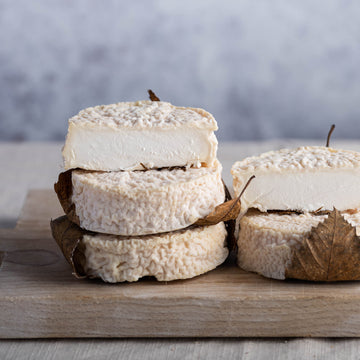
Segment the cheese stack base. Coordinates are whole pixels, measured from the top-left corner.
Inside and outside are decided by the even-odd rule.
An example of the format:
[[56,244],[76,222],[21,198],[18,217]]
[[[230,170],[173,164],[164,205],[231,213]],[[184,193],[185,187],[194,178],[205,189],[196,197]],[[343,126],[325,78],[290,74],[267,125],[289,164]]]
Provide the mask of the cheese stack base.
[[115,236],[99,234],[93,235],[85,235],[82,240],[85,245],[86,266],[85,271],[89,277],[97,277],[107,282],[134,282],[145,276],[153,276],[160,281],[167,281],[191,278],[202,274],[214,269],[226,260],[229,253],[225,243],[226,233],[224,222],[213,226],[201,227],[168,233],[123,239]]
[[[312,229],[325,220],[329,215],[315,215],[310,213],[298,214],[264,213],[253,209],[241,218],[239,235],[237,243],[238,247],[238,255],[237,257],[238,265],[244,270],[258,273],[266,277],[282,280],[286,278],[285,273],[287,268],[291,267],[292,259],[292,251],[299,248]],[[360,211],[350,213],[344,212],[342,214],[347,221],[352,225],[356,227],[356,234],[360,235]]]
[[225,261],[228,254],[225,240],[226,233],[224,222],[213,226],[199,227],[168,233],[127,238],[105,234],[83,235],[82,242],[85,246],[85,256],[86,260],[85,267],[86,274],[90,277],[100,278],[104,281],[112,283],[125,281],[134,282],[145,276],[152,276],[161,281],[167,281],[191,278],[212,270]]
[[[212,226],[192,226],[197,220],[204,217],[225,200],[225,192],[221,177],[221,165],[217,162],[214,168],[182,168],[140,171],[106,172],[75,170],[71,173],[72,194],[70,199],[74,220],[84,233],[80,240],[85,262],[82,266],[87,276],[93,278],[100,278],[106,282],[136,281],[144,276],[153,276],[160,281],[166,281],[190,278],[212,270],[225,261],[228,255],[226,240],[227,233],[223,222]],[[61,228],[54,233],[62,232],[62,236],[66,236]],[[55,221],[54,226],[60,228]],[[70,220],[66,219],[70,227]]]

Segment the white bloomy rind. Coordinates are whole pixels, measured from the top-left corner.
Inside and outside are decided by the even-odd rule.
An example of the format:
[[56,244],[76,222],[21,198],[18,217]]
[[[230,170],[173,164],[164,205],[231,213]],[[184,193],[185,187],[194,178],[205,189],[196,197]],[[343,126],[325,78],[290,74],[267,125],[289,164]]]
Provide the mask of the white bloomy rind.
[[82,241],[85,246],[85,254],[86,260],[85,271],[89,277],[98,277],[107,282],[136,281],[143,276],[155,276],[157,280],[162,281],[191,278],[212,270],[225,261],[228,254],[228,250],[225,243],[226,233],[224,222],[212,226],[200,227],[174,232],[135,238],[124,238],[111,235],[97,234],[84,236]]
[[87,108],[69,120],[69,126],[63,153],[64,165],[65,169],[80,168],[90,170],[110,171],[127,170],[143,170],[142,164],[149,168],[158,168],[176,166],[192,166],[199,167],[202,163],[208,166],[212,166],[216,158],[217,142],[214,132],[217,128],[217,123],[211,114],[201,109],[177,107],[166,102],[140,101],[138,102],[124,102]]
[[119,235],[142,235],[173,231],[187,227],[212,212],[216,206],[224,202],[225,197],[224,188],[221,177],[221,165],[217,162],[213,168],[168,169],[143,171],[103,172],[91,172],[80,170],[73,170],[72,175],[73,194],[72,199],[82,228],[97,232]]
[[[265,214],[255,210],[250,210],[240,221],[240,229],[238,237],[238,255],[237,259],[239,267],[245,270],[258,273],[266,277],[278,279],[285,279],[285,269],[291,265],[291,253],[293,248],[298,248],[309,233],[312,227],[315,227],[326,219],[328,215],[314,215],[309,213],[301,214],[283,215],[276,213],[269,213]],[[344,218],[352,225],[357,227],[356,231],[358,236],[360,233],[360,211],[353,213],[343,213]]]
[[335,206],[339,211],[360,208],[360,153],[353,151],[340,150],[324,147],[301,147],[293,150],[284,149],[265,153],[259,156],[247,158],[234,164],[231,171],[234,179],[233,185],[236,195],[240,192],[250,176],[255,175],[256,177],[250,184],[241,199],[243,212],[248,208],[256,208],[264,212],[271,209],[284,210],[315,211],[320,208],[324,210],[332,210]]

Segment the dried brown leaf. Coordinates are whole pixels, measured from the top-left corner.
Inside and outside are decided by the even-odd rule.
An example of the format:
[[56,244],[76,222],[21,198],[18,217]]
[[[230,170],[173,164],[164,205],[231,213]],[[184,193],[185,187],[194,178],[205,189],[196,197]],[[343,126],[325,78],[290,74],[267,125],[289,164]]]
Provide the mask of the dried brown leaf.
[[333,209],[326,220],[313,228],[298,250],[293,250],[292,255],[292,263],[286,270],[286,277],[314,281],[335,281],[360,280],[360,239],[356,234],[356,228],[347,222],[337,209]]
[[207,226],[214,225],[220,222],[225,222],[231,220],[236,220],[240,212],[241,208],[241,201],[240,199],[247,187],[255,176],[252,176],[248,181],[241,192],[237,198],[228,200],[221,204],[215,207],[215,209],[208,215],[202,219],[200,219],[194,224],[201,226]]
[[[227,242],[227,246],[229,250],[229,252],[236,249],[237,244],[235,236],[236,220],[237,219],[234,219],[224,222],[227,233],[227,239],[226,237]],[[229,201],[232,198],[229,190],[224,181],[222,180],[224,186],[225,192],[225,202]]]
[[238,197],[227,201],[215,207],[215,209],[208,215],[202,219],[196,221],[195,225],[204,226],[208,226],[217,224],[217,223],[236,219],[239,214],[241,209],[241,205],[240,198]]
[[160,100],[156,95],[150,88],[148,91],[149,97],[151,101],[160,101]]
[[63,209],[69,220],[79,225],[80,223],[79,219],[76,213],[75,204],[71,201],[72,195],[72,169],[67,171],[59,174],[58,182],[54,184],[54,189],[58,197],[60,203]]
[[77,225],[71,222],[66,216],[63,216],[51,221],[50,225],[51,225],[52,234],[63,254],[66,259],[72,267],[73,273],[77,278],[82,278],[86,276],[84,269],[85,261],[84,248],[81,241],[84,234],[87,233],[91,233],[82,229]]
[[[300,215],[305,213],[303,211],[295,210],[267,210],[267,213],[273,214],[272,213],[279,215]],[[329,215],[331,211],[327,210],[321,210],[321,208],[317,209],[317,210],[310,212],[310,214],[318,216],[325,215]]]

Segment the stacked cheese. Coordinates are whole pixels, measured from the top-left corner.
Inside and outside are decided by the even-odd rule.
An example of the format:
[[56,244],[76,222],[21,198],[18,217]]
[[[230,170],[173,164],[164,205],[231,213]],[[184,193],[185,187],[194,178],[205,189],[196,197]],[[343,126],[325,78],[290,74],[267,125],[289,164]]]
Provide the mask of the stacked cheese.
[[343,213],[345,219],[356,228],[360,226],[360,189],[359,185],[360,169],[360,153],[352,151],[338,150],[326,147],[301,147],[293,150],[286,149],[265,153],[259,156],[247,158],[234,164],[232,168],[235,192],[239,193],[250,175],[256,176],[247,189],[242,198],[243,213],[251,209],[240,221],[240,228],[238,242],[238,265],[246,270],[257,272],[265,276],[283,280],[286,276],[286,270],[292,265],[292,251],[299,248],[312,229],[325,220],[328,215],[319,215],[319,211],[333,210],[334,207]]
[[64,209],[70,219],[88,232],[81,239],[85,257],[84,270],[89,277],[99,277],[108,282],[135,281],[144,276],[154,276],[159,280],[170,280],[190,278],[213,269],[224,261],[228,254],[225,241],[226,233],[224,222],[206,227],[190,226],[212,212],[216,206],[224,202],[225,196],[221,175],[221,165],[216,158],[217,142],[214,132],[218,127],[212,115],[200,109],[177,107],[162,101],[139,101],[113,104],[85,109],[69,120],[69,128],[63,152],[64,164],[71,181],[71,191],[66,201],[58,194]]

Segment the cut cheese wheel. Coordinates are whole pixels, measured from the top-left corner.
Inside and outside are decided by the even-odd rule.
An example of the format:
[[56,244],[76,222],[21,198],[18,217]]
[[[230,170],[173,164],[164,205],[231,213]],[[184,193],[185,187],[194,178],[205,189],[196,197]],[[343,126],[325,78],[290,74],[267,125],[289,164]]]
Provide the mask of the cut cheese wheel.
[[146,276],[153,276],[160,281],[166,281],[190,278],[208,272],[224,262],[228,255],[228,249],[226,245],[226,239],[227,233],[223,222],[212,226],[200,227],[194,227],[174,232],[152,235],[133,237],[126,237],[93,233],[81,229],[63,216],[51,222],[51,226],[53,235],[68,261],[73,264],[75,269],[80,267],[81,274],[93,278],[98,278],[111,283],[127,281],[132,282]]
[[241,200],[244,214],[247,208],[256,208],[264,212],[268,210],[298,210],[304,212],[316,211],[317,209],[330,210],[334,207],[341,211],[360,208],[360,188],[359,184],[360,172],[360,153],[353,151],[340,150],[324,147],[302,147],[292,150],[285,149],[265,153],[261,155],[247,158],[234,164],[231,171],[234,179],[233,185],[236,194],[239,194],[246,182],[252,175],[256,176],[243,195]]
[[201,165],[212,166],[216,159],[217,141],[214,132],[217,128],[217,123],[211,114],[201,109],[194,108],[176,107],[167,102],[155,101],[140,101],[136,102],[122,102],[115,104],[98,106],[85,109],[69,120],[68,132],[63,152],[64,165],[65,169],[80,168],[90,170],[107,171],[130,170],[142,170],[144,165],[147,168],[158,168],[176,166],[191,166],[200,167]]
[[122,172],[91,172],[80,170],[72,170],[72,194],[71,201],[74,205],[78,225],[83,228],[92,231],[117,235],[133,236],[167,232],[185,228],[211,213],[216,206],[224,202],[225,194],[221,176],[221,165],[217,162],[215,167],[211,168],[168,169],[158,170]]
[[[297,215],[299,214],[262,213],[256,210],[250,210],[240,221],[240,228],[238,236],[238,265],[244,270],[258,273],[266,277],[278,279],[285,279],[285,270],[291,266],[293,249],[298,249],[313,227],[315,227],[326,219],[328,215],[315,215],[308,213]],[[360,211],[342,212],[345,219],[352,225],[356,227],[357,235],[360,235]]]

